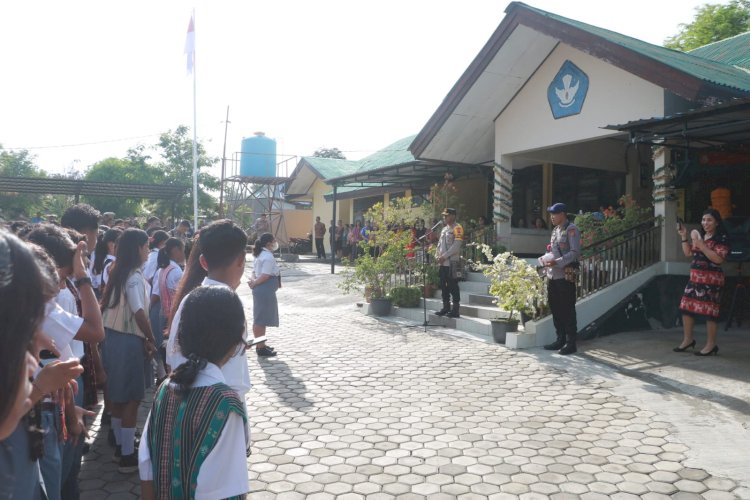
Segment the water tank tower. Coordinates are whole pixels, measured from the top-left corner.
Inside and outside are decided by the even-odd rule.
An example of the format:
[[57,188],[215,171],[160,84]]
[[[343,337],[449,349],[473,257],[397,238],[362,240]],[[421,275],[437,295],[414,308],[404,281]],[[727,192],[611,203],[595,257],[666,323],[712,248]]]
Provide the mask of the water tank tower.
[[244,177],[276,177],[276,141],[265,136],[264,132],[257,132],[251,137],[243,138],[241,148],[240,171],[240,175]]

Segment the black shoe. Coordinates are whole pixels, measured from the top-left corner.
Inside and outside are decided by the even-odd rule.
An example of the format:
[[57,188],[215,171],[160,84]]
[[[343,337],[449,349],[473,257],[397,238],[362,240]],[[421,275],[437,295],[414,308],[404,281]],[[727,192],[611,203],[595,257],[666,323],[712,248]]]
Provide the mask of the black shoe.
[[566,343],[558,352],[559,354],[564,355],[568,355],[574,353],[578,352],[577,351],[576,345],[573,343]]
[[565,342],[563,339],[559,338],[554,342],[543,347],[546,350],[558,350],[565,346]]
[[88,442],[84,442],[84,443],[82,447],[82,455],[85,455],[89,453],[90,451],[90,445]]
[[683,352],[690,348],[691,349],[695,348],[696,342],[694,339],[691,343],[683,347],[678,347],[680,346],[673,348],[674,353],[675,352]]
[[447,317],[452,318],[460,318],[460,313],[458,309],[457,308],[447,313]]
[[113,429],[110,428],[107,435],[107,441],[110,446],[116,446],[116,442],[114,433]]
[[704,356],[717,355],[719,350],[719,349],[718,345],[715,345],[709,352],[705,353],[704,353],[700,351],[695,352],[694,355],[699,356]]
[[118,472],[126,474],[132,473],[138,471],[138,457],[136,452],[134,452],[129,455],[122,456],[119,463]]
[[101,421],[101,425],[111,425],[111,414],[109,413],[104,413],[102,416]]
[[262,348],[256,349],[256,354],[260,357],[273,357],[277,355],[277,353],[268,347],[267,346]]
[[450,309],[445,307],[439,311],[437,311],[436,310],[435,315],[440,316],[444,316],[450,312]]
[[122,456],[121,451],[121,445],[116,445],[115,447],[115,451],[112,459],[115,463],[120,461]]

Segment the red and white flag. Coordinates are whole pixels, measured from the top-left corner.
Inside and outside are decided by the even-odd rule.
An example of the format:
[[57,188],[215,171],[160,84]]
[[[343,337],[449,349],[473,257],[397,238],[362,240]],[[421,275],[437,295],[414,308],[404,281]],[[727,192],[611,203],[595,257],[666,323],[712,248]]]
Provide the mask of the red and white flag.
[[192,74],[194,68],[195,60],[195,40],[194,21],[194,17],[191,15],[186,38],[184,52],[187,57],[187,68],[188,74]]

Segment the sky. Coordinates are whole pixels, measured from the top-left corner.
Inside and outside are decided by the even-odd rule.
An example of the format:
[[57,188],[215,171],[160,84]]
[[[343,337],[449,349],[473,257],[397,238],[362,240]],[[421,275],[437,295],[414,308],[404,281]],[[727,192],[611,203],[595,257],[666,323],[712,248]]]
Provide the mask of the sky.
[[[241,139],[261,130],[277,141],[278,161],[289,159],[290,173],[298,156],[311,155],[318,147],[339,148],[350,159],[359,159],[407,136],[418,133],[503,19],[507,1],[499,0],[224,0],[36,1],[1,1],[0,6],[0,144],[7,149],[29,149],[42,169],[52,173],[84,172],[87,167],[107,157],[123,157],[130,146],[156,144],[159,134],[183,124],[193,127],[193,79],[187,72],[184,45],[191,12],[195,10],[197,134],[211,155],[221,157],[228,105],[229,117],[226,151],[231,160],[240,149]],[[527,0],[529,5],[657,44],[679,31],[678,24],[692,22],[696,7],[706,2],[691,0]]]

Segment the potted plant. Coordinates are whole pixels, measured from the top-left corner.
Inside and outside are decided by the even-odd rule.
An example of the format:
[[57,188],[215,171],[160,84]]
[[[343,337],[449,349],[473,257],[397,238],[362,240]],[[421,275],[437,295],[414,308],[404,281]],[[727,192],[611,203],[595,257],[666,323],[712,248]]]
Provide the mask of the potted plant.
[[399,307],[418,307],[420,298],[422,291],[417,287],[399,286],[392,289],[389,295],[393,304]]
[[493,340],[498,343],[505,343],[506,333],[517,331],[519,320],[517,316],[523,314],[535,318],[546,299],[544,281],[535,268],[522,259],[509,252],[500,253],[494,256],[490,247],[483,244],[482,251],[487,257],[490,263],[483,266],[483,273],[490,278],[490,285],[489,292],[495,299],[497,306],[508,312],[508,317],[492,319]]
[[375,316],[389,315],[392,302],[390,295],[391,291],[398,282],[397,277],[408,268],[406,255],[414,250],[407,248],[412,239],[411,232],[400,229],[400,221],[406,219],[411,209],[411,198],[395,199],[387,206],[382,203],[375,204],[365,215],[366,220],[373,221],[373,228],[369,231],[367,240],[360,242],[362,253],[344,272],[344,278],[338,286],[346,293],[363,290],[370,303],[370,310]]
[[420,281],[424,283],[423,296],[425,298],[432,298],[437,290],[439,282],[439,271],[437,266],[433,264],[427,264],[421,272]]

